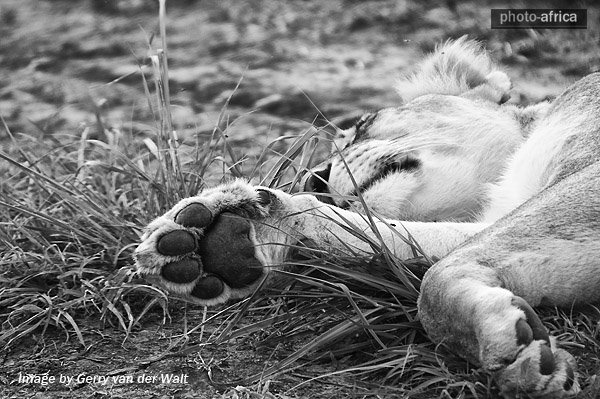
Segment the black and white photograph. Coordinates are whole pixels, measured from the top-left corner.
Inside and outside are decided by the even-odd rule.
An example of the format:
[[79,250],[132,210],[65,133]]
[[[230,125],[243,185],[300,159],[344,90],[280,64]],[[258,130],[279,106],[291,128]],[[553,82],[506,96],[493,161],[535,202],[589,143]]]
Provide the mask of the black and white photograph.
[[592,1],[324,0],[0,0],[0,398],[149,399],[296,399],[353,398],[452,399],[600,399],[600,3]]

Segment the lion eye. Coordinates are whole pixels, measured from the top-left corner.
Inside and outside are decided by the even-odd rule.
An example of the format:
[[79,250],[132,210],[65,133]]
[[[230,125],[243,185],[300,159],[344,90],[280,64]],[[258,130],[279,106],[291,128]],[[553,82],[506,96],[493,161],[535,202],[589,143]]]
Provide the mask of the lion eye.
[[355,128],[357,132],[361,130],[362,129],[363,130],[369,127],[372,123],[376,116],[376,114],[374,113],[370,113],[362,116],[358,121],[355,126]]
[[418,159],[411,156],[405,156],[404,158],[398,161],[391,161],[385,162],[380,170],[373,176],[368,179],[359,186],[358,189],[353,191],[350,195],[356,195],[357,192],[361,193],[371,188],[375,184],[381,180],[399,172],[414,172],[420,167],[421,163]]
[[386,163],[384,167],[380,170],[376,177],[375,181],[381,178],[397,172],[410,172],[415,170],[419,168],[420,162],[418,159],[410,157],[405,157],[402,161],[398,162],[392,162]]
[[374,121],[377,116],[377,113],[365,114],[356,124],[355,127],[355,136],[352,143],[355,143],[365,138],[367,133],[368,128],[372,125]]

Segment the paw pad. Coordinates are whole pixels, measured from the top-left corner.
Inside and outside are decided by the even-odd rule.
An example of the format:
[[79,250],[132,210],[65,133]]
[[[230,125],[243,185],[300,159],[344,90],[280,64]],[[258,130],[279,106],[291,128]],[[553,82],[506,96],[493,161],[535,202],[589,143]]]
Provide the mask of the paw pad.
[[496,378],[505,397],[563,398],[572,396],[580,390],[577,380],[575,370],[576,363],[572,356],[567,352],[561,349],[552,348],[548,334],[542,322],[528,303],[520,297],[513,297],[512,305],[523,311],[525,317],[518,320],[515,325],[516,333],[516,341],[519,346],[516,359],[496,374]]
[[176,256],[186,254],[194,251],[197,245],[196,238],[191,234],[183,230],[175,230],[161,237],[157,243],[157,249],[160,254],[168,256]]
[[231,213],[222,213],[212,227],[210,231],[199,244],[199,252],[201,253],[206,272],[219,275],[231,288],[243,288],[254,282],[263,274],[262,265],[255,257],[254,245],[249,236],[250,232],[250,222],[243,218]]
[[161,273],[164,278],[169,281],[180,284],[190,283],[200,276],[201,270],[201,265],[199,260],[187,258],[180,261],[170,263],[164,266]]
[[184,208],[177,214],[175,218],[175,222],[185,227],[206,227],[211,223],[213,218],[212,214],[208,208],[202,204],[196,203],[188,205]]
[[210,299],[218,297],[222,293],[224,289],[224,285],[221,279],[215,276],[209,275],[208,276],[201,278],[196,284],[190,295],[202,299]]
[[269,227],[259,230],[257,226],[267,214],[266,205],[276,201],[277,197],[268,189],[253,189],[237,183],[224,188],[220,193],[209,195],[184,199],[173,209],[151,223],[144,235],[144,240],[136,250],[135,258],[137,266],[143,274],[148,274],[157,283],[169,291],[197,303],[213,305],[245,296],[258,284],[265,273],[263,256],[268,256],[258,247],[256,234],[260,234]]

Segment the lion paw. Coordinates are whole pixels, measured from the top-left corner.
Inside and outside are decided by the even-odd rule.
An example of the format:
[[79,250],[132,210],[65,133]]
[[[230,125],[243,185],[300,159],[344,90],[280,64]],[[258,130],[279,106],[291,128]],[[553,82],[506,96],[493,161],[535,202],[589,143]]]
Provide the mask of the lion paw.
[[549,337],[541,321],[530,306],[521,297],[514,297],[512,301],[513,306],[517,307],[525,313],[525,317],[518,320],[515,327],[517,342],[519,349],[516,359],[507,366],[496,372],[494,376],[505,398],[564,398],[571,397],[578,393],[580,389],[575,374],[576,364],[575,359],[566,351],[552,347]]
[[215,305],[231,299],[242,298],[253,291],[268,271],[260,252],[256,250],[257,244],[254,227],[251,221],[264,219],[268,214],[272,193],[266,190],[257,189],[245,183],[237,182],[232,184],[205,191],[199,196],[184,199],[164,215],[151,222],[142,237],[142,241],[135,252],[136,265],[140,273],[172,293],[177,294],[195,303],[206,305]]
[[545,341],[533,341],[521,351],[516,360],[505,369],[496,374],[495,378],[505,398],[565,398],[573,396],[579,392],[579,387],[574,372],[576,365],[574,358],[566,351],[559,349],[552,350]]

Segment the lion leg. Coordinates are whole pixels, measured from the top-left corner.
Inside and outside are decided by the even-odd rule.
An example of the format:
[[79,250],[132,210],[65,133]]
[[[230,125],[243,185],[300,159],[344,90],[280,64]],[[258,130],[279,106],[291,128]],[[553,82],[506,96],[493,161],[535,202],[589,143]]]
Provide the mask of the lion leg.
[[544,191],[430,268],[423,279],[419,307],[420,319],[433,341],[442,342],[455,352],[494,373],[504,397],[529,396],[547,398],[561,398],[574,395],[579,390],[573,357],[565,351],[553,347],[542,324],[531,307],[545,304],[568,307],[581,303],[597,303],[600,299],[600,277],[598,265],[600,250],[597,239],[600,226],[594,216],[600,206],[597,190],[600,184],[600,163],[572,175]]
[[[184,199],[172,209],[149,224],[135,253],[136,265],[140,273],[170,292],[198,304],[213,305],[248,296],[264,281],[272,280],[271,269],[281,267],[291,254],[293,248],[301,242],[309,242],[323,250],[338,253],[373,253],[369,240],[381,240],[393,253],[402,258],[414,257],[412,248],[402,236],[410,233],[426,254],[441,257],[481,229],[484,225],[461,223],[403,223],[375,219],[373,227],[365,216],[322,203],[311,195],[290,195],[281,191],[252,186],[242,181],[206,190],[197,196]],[[358,230],[368,236],[366,240],[353,233]]]
[[152,282],[181,297],[198,304],[210,306],[246,297],[256,290],[259,285],[271,279],[271,270],[282,266],[299,242],[307,238],[303,232],[307,230],[321,230],[309,238],[334,241],[326,234],[325,217],[311,224],[309,213],[322,204],[313,196],[301,196],[295,197],[278,190],[252,186],[242,180],[203,191],[197,196],[184,199],[167,212],[150,223],[146,228],[134,255],[137,270]]
[[575,375],[576,363],[572,356],[564,350],[554,348],[542,323],[531,307],[525,300],[504,288],[494,269],[474,261],[460,262],[453,255],[432,267],[426,274],[421,287],[421,295],[419,299],[419,313],[421,321],[432,340],[443,344],[456,353],[492,372],[505,398],[528,397],[553,398],[563,398],[577,393],[579,389]]

